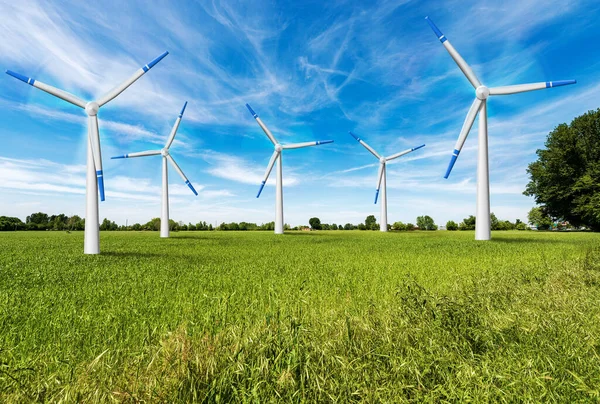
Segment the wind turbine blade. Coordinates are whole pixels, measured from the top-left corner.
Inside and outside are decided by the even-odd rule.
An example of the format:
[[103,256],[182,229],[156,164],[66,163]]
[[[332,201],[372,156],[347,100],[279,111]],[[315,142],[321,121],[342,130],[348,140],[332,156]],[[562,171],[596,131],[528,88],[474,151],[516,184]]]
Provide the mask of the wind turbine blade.
[[187,105],[187,101],[186,101],[174,125],[172,129],[168,139],[165,146],[166,149],[169,149],[173,141],[176,134],[182,118]]
[[348,133],[352,136],[369,151],[378,159],[381,159],[381,156],[372,148],[365,142],[361,139],[351,132]]
[[167,50],[149,63],[138,70],[132,76],[100,98],[97,102],[100,107],[116,97],[147,72],[155,65],[168,55]]
[[276,151],[274,151],[267,167],[267,169],[265,173],[264,179],[261,183],[261,185],[258,193],[256,197],[259,198],[260,195],[264,187],[269,176],[276,161],[279,156],[280,152]]
[[14,72],[10,70],[6,70],[7,74],[43,91],[55,96],[72,104],[80,107],[84,109],[87,103],[74,95],[41,82]]
[[186,184],[192,191],[197,197],[198,194],[188,179],[180,168],[172,157],[171,155],[167,154],[167,158],[172,165],[182,178]]
[[538,90],[548,88],[552,88],[565,85],[576,84],[577,80],[563,80],[559,81],[541,82],[537,83],[525,84],[506,86],[497,87],[489,89],[491,95],[505,95],[525,92]]
[[377,187],[376,192],[374,204],[377,204],[378,197],[380,190],[381,183],[383,175],[383,172],[385,165],[384,163],[380,163],[380,165],[378,175]]
[[469,110],[462,127],[458,140],[457,140],[453,154],[445,175],[444,178],[448,178],[462,148],[477,115],[480,109],[482,104],[482,100],[475,98],[475,99]]
[[162,154],[160,150],[157,150],[153,151],[145,151],[126,154],[118,156],[111,157],[111,159],[131,158],[138,157],[149,156],[158,155]]
[[429,17],[424,17],[440,41],[444,46],[450,55],[475,89],[481,85],[479,80],[470,67],[461,56],[437,27]]
[[386,161],[389,161],[397,158],[416,150],[421,148],[425,146],[425,144],[418,146],[401,152],[394,154],[386,158]]
[[249,104],[245,104],[247,108],[256,120],[259,125],[274,145],[278,143],[270,131],[255,112],[254,111]]
[[294,149],[312,146],[320,145],[329,143],[333,143],[333,140],[325,140],[321,141],[317,141],[298,143],[285,145],[281,145],[283,149]]
[[100,196],[101,201],[105,201],[104,185],[101,152],[99,133],[97,115],[88,115],[88,128],[89,139],[91,143],[98,185]]

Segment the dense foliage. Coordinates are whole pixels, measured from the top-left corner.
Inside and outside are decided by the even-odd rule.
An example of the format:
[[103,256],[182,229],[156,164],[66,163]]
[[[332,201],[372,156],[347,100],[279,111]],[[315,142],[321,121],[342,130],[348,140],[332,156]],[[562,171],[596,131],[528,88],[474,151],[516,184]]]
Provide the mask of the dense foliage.
[[545,149],[537,150],[538,160],[530,164],[527,171],[531,178],[524,193],[535,198],[536,203],[542,207],[545,213],[554,218],[565,220],[576,226],[585,226],[595,231],[600,231],[600,109],[587,113],[574,119],[569,125],[563,123],[557,127],[549,134],[545,144]]

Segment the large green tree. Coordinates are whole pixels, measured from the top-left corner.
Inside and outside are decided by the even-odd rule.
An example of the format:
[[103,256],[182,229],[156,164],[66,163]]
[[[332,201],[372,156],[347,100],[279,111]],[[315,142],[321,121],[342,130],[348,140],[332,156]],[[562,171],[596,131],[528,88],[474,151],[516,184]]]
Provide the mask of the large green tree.
[[426,215],[425,216],[421,216],[417,217],[416,223],[420,230],[437,230],[438,227],[430,216]]
[[321,228],[322,228],[320,219],[316,217],[314,217],[309,219],[309,223],[312,230],[321,230]]
[[376,219],[374,215],[370,215],[366,217],[365,221],[365,225],[366,229],[374,230],[378,230],[379,229],[379,225],[377,223]]
[[537,149],[538,160],[530,164],[527,170],[530,177],[530,181],[523,194],[535,197],[536,203],[542,206],[544,212],[553,217],[567,220],[573,225],[577,226],[584,225],[595,231],[600,231],[600,109],[587,113],[574,119],[570,125],[562,124],[557,127],[549,134],[545,144],[545,149]]

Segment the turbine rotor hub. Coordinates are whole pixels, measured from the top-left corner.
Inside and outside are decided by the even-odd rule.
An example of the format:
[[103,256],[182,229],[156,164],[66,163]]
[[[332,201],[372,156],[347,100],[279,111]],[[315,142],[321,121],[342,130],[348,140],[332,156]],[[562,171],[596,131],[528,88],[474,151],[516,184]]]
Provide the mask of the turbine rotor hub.
[[280,152],[282,151],[282,145],[278,143],[276,145],[275,143],[274,149],[275,147],[275,151]]
[[481,85],[483,86],[479,86],[476,90],[476,97],[481,100],[485,100],[489,97],[490,91],[488,87]]
[[161,154],[163,157],[167,157],[169,154],[169,152],[167,148],[163,148],[162,150],[161,148]]
[[380,161],[380,164],[385,165],[386,163],[386,159],[383,157],[381,157],[379,161]]
[[90,102],[88,102],[85,107],[85,109],[86,113],[90,116],[94,116],[97,115],[98,112],[100,107],[98,103],[94,101]]

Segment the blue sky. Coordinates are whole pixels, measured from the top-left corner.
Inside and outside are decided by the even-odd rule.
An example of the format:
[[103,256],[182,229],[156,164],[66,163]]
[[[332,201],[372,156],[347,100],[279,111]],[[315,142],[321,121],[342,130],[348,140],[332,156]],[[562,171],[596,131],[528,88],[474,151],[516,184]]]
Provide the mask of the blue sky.
[[[473,128],[449,180],[443,178],[450,156],[475,92],[423,19],[429,14],[487,87],[577,78],[578,85],[489,99],[488,103],[491,193],[491,209],[500,219],[524,219],[534,200],[521,194],[528,180],[525,170],[553,127],[600,105],[600,46],[597,41],[600,4],[594,1],[398,1],[375,2],[342,1],[254,2],[213,1],[187,2],[107,2],[0,2],[0,65],[90,100],[99,97],[165,50],[171,54],[99,112],[107,201],[100,203],[100,215],[122,223],[144,222],[160,215],[161,157],[111,161],[110,156],[162,147],[185,100],[189,103],[171,152],[200,194],[196,198],[174,171],[170,170],[171,218],[188,222],[252,221],[260,223],[274,220],[274,174],[259,199],[255,198],[273,147],[243,104],[249,102],[281,143],[334,139],[335,143],[283,153],[285,223],[306,224],[313,215],[328,223],[362,222],[369,213],[379,217],[379,206],[373,204],[378,162],[347,133],[350,129],[385,156],[426,142],[426,147],[399,159],[388,166],[388,221],[414,222],[417,215],[429,214],[440,224],[475,214],[477,124]],[[85,215],[86,115],[82,110],[3,74],[0,79],[0,215],[24,217],[35,211]]]

